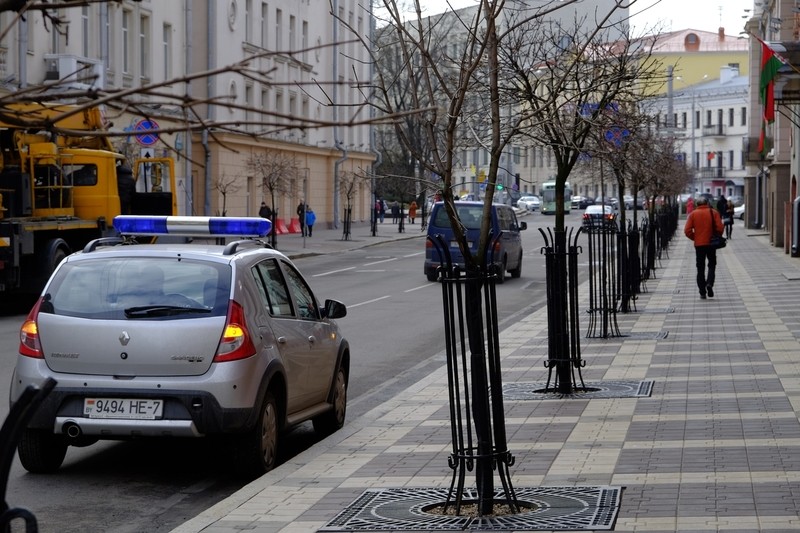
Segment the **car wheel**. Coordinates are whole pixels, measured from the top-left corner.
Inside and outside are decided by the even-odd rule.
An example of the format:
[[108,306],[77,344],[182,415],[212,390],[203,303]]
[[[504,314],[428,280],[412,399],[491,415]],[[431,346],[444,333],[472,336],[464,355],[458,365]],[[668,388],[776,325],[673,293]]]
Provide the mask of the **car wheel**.
[[431,282],[434,282],[438,280],[438,274],[436,270],[427,270],[426,273],[427,280]]
[[275,467],[277,460],[279,433],[279,426],[278,422],[279,414],[277,402],[271,392],[267,392],[261,406],[260,413],[255,427],[245,435],[237,436],[234,448],[234,459],[236,470],[243,475],[262,475]]
[[312,422],[315,431],[319,434],[325,436],[329,435],[341,428],[344,424],[346,414],[347,394],[347,382],[344,369],[340,367],[337,371],[332,400],[332,409],[321,415],[314,418]]
[[510,273],[512,278],[516,279],[521,277],[522,265],[522,255],[520,252],[520,254],[516,268],[511,270]]
[[28,471],[34,473],[51,473],[57,471],[63,463],[68,446],[63,436],[54,434],[48,431],[43,430],[25,429],[22,434],[18,446],[18,452],[21,464]]

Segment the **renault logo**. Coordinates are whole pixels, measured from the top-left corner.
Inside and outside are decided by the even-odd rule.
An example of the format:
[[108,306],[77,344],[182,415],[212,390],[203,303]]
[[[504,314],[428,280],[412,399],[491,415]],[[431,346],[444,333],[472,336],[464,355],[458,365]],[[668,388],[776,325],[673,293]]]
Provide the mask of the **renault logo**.
[[119,340],[122,346],[126,346],[129,342],[130,338],[129,334],[125,331],[124,330],[120,336],[119,335]]

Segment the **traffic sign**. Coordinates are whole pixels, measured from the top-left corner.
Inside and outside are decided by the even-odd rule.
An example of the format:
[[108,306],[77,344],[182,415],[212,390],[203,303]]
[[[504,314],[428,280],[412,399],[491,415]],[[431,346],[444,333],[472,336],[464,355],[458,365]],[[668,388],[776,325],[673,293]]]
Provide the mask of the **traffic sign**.
[[158,130],[159,128],[158,124],[153,120],[147,119],[142,119],[135,124],[134,131],[137,132],[146,132],[144,133],[136,133],[136,139],[139,144],[143,146],[151,146],[159,140],[158,134],[152,130]]

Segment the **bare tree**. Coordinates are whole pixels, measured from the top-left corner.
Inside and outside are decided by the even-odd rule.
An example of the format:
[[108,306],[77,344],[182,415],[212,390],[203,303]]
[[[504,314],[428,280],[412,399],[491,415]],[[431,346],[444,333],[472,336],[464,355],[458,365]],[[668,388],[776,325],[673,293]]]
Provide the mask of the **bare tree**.
[[[247,158],[245,165],[248,171],[257,179],[264,197],[269,197],[274,221],[279,219],[277,197],[288,194],[293,190],[299,175],[298,162],[293,155],[275,150],[268,150],[263,152],[253,153]],[[274,248],[277,244],[276,239],[277,231],[275,227],[271,233],[271,243]]]
[[226,177],[224,173],[223,175],[215,177],[212,184],[213,189],[219,192],[223,199],[222,208],[217,214],[224,217],[227,216],[227,200],[228,194],[233,194],[239,191],[241,187],[235,177]]

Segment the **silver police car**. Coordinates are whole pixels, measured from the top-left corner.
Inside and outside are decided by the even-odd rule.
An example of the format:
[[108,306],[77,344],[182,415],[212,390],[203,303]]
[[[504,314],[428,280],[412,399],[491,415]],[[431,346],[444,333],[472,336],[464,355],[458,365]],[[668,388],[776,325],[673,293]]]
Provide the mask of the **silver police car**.
[[[332,299],[321,305],[303,277],[290,260],[257,237],[267,235],[271,225],[267,219],[248,217],[122,217],[113,221],[121,237],[100,238],[64,260],[54,272],[21,328],[19,354],[11,385],[12,405],[27,386],[40,387],[48,377],[58,381],[23,433],[17,450],[23,467],[32,472],[51,472],[60,468],[69,445],[84,446],[100,440],[148,437],[200,437],[224,434],[230,443],[235,466],[243,473],[259,475],[274,467],[281,431],[310,419],[316,431],[327,435],[344,424],[351,352],[334,319],[346,316],[346,306]],[[215,236],[208,243],[138,244],[137,237],[163,235]],[[249,236],[224,244],[215,244],[223,236]]]

